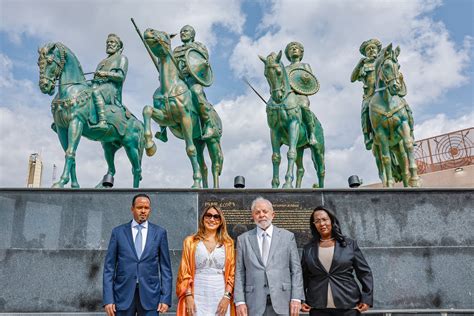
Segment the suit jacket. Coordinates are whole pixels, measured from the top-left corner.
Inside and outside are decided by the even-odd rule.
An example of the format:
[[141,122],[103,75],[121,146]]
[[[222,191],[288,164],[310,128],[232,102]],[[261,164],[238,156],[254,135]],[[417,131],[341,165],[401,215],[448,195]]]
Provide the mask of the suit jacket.
[[[319,242],[312,241],[304,247],[301,262],[303,272],[304,284],[304,288],[306,296],[306,303],[314,308],[326,308],[327,302],[328,283],[330,283],[333,296],[334,304],[336,308],[345,309],[350,309],[355,307],[357,303],[361,302],[372,306],[373,302],[373,280],[372,273],[356,241],[346,237],[347,246],[342,248],[336,240],[332,263],[329,271],[326,271],[319,259]],[[359,281],[362,287],[362,292],[355,280],[353,273],[354,270]]]
[[291,299],[304,300],[302,273],[294,234],[286,230],[274,226],[270,248],[266,267],[263,264],[257,239],[257,230],[256,228],[239,236],[237,240],[237,257],[235,278],[234,297],[234,302],[246,302],[249,315],[263,315],[266,307],[267,295],[271,296],[273,308],[278,314],[289,314],[289,303]]
[[131,228],[131,221],[113,229],[110,240],[104,264],[103,281],[103,301],[104,305],[114,303],[117,310],[125,310],[129,308],[132,302],[137,284],[138,278],[140,299],[142,306],[147,310],[151,310],[156,309],[159,303],[165,303],[171,307],[172,275],[166,229],[148,222],[148,229],[145,247],[139,260],[137,256],[133,240]]

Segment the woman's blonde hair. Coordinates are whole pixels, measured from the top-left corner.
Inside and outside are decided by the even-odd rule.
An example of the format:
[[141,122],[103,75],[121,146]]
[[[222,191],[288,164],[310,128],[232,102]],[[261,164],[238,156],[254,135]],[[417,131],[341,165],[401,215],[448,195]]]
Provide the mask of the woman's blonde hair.
[[232,238],[229,236],[224,215],[221,209],[217,206],[212,205],[205,207],[200,217],[199,221],[198,230],[194,237],[195,240],[205,240],[205,233],[206,229],[204,223],[204,216],[211,208],[217,211],[221,218],[220,225],[217,230],[217,242],[222,245],[227,242],[233,242]]

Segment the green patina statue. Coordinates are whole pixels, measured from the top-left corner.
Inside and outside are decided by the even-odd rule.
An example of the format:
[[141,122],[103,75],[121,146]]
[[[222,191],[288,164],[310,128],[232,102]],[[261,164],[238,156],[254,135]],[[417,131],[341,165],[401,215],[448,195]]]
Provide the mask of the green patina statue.
[[93,91],[92,93],[93,99],[96,109],[99,123],[91,127],[106,130],[108,126],[107,125],[105,113],[106,99],[110,100],[113,105],[122,106],[122,88],[128,69],[128,58],[122,54],[123,48],[123,43],[117,35],[113,34],[109,34],[106,43],[106,52],[109,56],[101,61],[97,67],[92,84]]
[[272,183],[272,188],[278,188],[280,184],[279,175],[279,167],[281,160],[280,149],[283,143],[289,147],[287,155],[288,165],[283,188],[293,188],[294,168],[295,162],[297,167],[296,187],[300,189],[304,170],[303,161],[304,149],[310,148],[313,162],[318,178],[318,183],[312,186],[324,188],[325,167],[324,160],[324,138],[322,126],[314,114],[309,108],[309,100],[307,96],[314,94],[319,90],[319,84],[308,65],[301,62],[303,54],[303,46],[298,43],[290,43],[284,51],[291,62],[290,66],[284,67],[281,61],[282,51],[277,54],[273,52],[266,57],[259,56],[265,65],[264,73],[270,87],[271,96],[267,104],[267,120],[271,133],[273,174]]
[[[58,85],[58,91],[53,100],[51,106],[54,122],[51,127],[58,135],[61,144],[65,152],[65,163],[63,172],[59,180],[53,187],[64,187],[71,179],[71,187],[78,188],[75,155],[81,136],[85,136],[89,139],[101,142],[108,167],[106,176],[113,177],[116,171],[114,161],[115,154],[123,145],[132,165],[133,181],[133,187],[138,188],[141,180],[141,162],[144,146],[144,125],[132,115],[121,103],[121,91],[127,68],[127,60],[121,53],[123,45],[118,36],[111,34],[107,40],[107,52],[110,56],[100,64],[95,74],[92,86],[86,81],[82,68],[77,58],[71,50],[61,43],[49,43],[38,50],[39,54],[38,63],[40,75],[39,86],[43,93],[53,95]],[[102,180],[96,187],[102,187]]]
[[[185,140],[186,152],[191,162],[193,173],[193,183],[192,188],[208,188],[207,169],[203,152],[207,145],[212,164],[213,183],[215,188],[219,188],[219,177],[222,171],[223,155],[220,140],[222,133],[222,123],[216,111],[207,101],[202,86],[209,86],[212,82],[212,73],[208,61],[207,49],[201,44],[194,41],[194,30],[189,26],[185,26],[181,31],[181,37],[184,45],[177,48],[171,54],[171,36],[164,32],[149,29],[145,31],[142,39],[150,53],[160,74],[160,85],[155,92],[153,98],[153,106],[146,106],[143,111],[147,155],[152,156],[156,151],[156,146],[152,138],[151,119],[157,122],[162,128],[161,132],[157,133],[156,137],[162,140],[167,140],[163,137],[164,127],[169,127],[172,133],[177,137]],[[203,128],[205,132],[203,136],[201,132]]]
[[361,120],[365,146],[373,152],[379,172],[379,176],[384,186],[392,187],[395,182],[402,181],[405,187],[409,186],[416,187],[420,186],[420,179],[417,174],[417,168],[414,156],[413,118],[411,110],[404,98],[406,94],[406,87],[402,74],[399,70],[398,57],[400,51],[399,47],[393,50],[391,44],[382,50],[382,44],[376,39],[371,39],[362,43],[360,51],[365,57],[360,60],[351,75],[351,82],[358,80],[363,82],[364,93],[362,105]]

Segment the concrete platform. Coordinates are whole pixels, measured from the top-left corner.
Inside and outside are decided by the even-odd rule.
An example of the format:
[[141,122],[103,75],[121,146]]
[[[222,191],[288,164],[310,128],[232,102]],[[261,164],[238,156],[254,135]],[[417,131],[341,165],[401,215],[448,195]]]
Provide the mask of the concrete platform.
[[229,228],[234,236],[251,227],[249,206],[252,199],[261,195],[274,202],[277,215],[274,222],[295,232],[300,246],[309,240],[309,215],[315,206],[322,204],[334,210],[342,223],[343,234],[357,239],[373,271],[375,280],[375,299],[373,312],[400,315],[416,311],[438,315],[442,313],[471,313],[474,309],[474,189],[401,189],[383,190],[367,189],[345,190],[102,190],[0,189],[0,222],[2,226],[0,237],[0,315],[14,313],[44,313],[54,315],[77,313],[91,315],[102,311],[102,270],[103,260],[112,228],[131,219],[130,209],[131,199],[136,192],[146,192],[151,196],[153,212],[150,219],[168,230],[174,277],[181,257],[182,239],[196,231],[199,212],[205,204],[216,203],[221,206],[230,222]]

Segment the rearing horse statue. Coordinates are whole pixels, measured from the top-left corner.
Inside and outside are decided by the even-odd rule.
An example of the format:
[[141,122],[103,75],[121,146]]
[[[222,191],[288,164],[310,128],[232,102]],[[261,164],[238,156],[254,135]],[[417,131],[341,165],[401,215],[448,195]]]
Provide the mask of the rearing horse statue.
[[393,187],[396,181],[396,176],[399,172],[404,186],[419,187],[421,182],[417,172],[417,167],[414,155],[414,140],[410,130],[409,117],[407,110],[408,105],[402,96],[406,96],[406,88],[399,71],[398,56],[400,52],[399,47],[392,49],[392,43],[380,52],[375,62],[376,82],[375,94],[370,101],[369,106],[369,112],[371,124],[374,132],[374,154],[378,160],[379,174],[382,182],[385,187]]
[[293,188],[294,172],[294,167],[295,163],[297,167],[296,187],[300,188],[304,173],[303,158],[305,149],[310,147],[313,164],[317,173],[318,183],[314,187],[324,188],[325,169],[324,158],[324,138],[322,126],[316,116],[312,113],[316,122],[315,135],[317,142],[315,145],[310,145],[308,139],[307,130],[302,123],[302,115],[299,103],[298,96],[292,91],[286,70],[281,61],[282,51],[277,54],[273,52],[266,57],[258,56],[265,65],[265,76],[270,86],[271,97],[267,103],[267,122],[270,128],[271,134],[273,174],[272,183],[272,188],[278,188],[280,184],[279,177],[279,167],[281,160],[280,149],[283,143],[289,147],[287,155],[288,161],[288,165],[283,188]]
[[[106,130],[100,131],[91,128],[90,119],[96,117],[96,113],[92,98],[92,91],[85,78],[80,64],[77,58],[71,50],[61,43],[49,43],[38,50],[39,54],[38,63],[40,75],[39,86],[43,93],[53,95],[58,84],[58,91],[53,100],[51,106],[54,121],[52,128],[57,133],[65,154],[65,162],[64,169],[60,178],[53,186],[63,188],[71,179],[71,187],[75,188],[79,187],[76,174],[76,162],[75,158],[77,147],[82,136],[95,141],[101,141],[108,167],[107,175],[113,176],[116,172],[114,161],[115,153],[123,146],[132,165],[133,181],[133,187],[137,188],[142,178],[141,173],[141,162],[144,146],[144,131],[143,124],[124,108],[119,107],[108,100],[105,113],[108,126]],[[101,180],[96,187],[102,187]]]
[[195,107],[191,92],[186,84],[180,77],[180,73],[171,53],[171,38],[167,33],[147,28],[143,37],[154,56],[159,60],[158,65],[160,76],[160,86],[156,90],[153,97],[153,106],[144,106],[143,113],[145,132],[145,147],[147,155],[152,156],[156,151],[156,146],[152,139],[151,118],[163,127],[169,127],[172,133],[177,137],[185,140],[186,152],[191,162],[193,173],[193,183],[192,188],[208,188],[207,169],[204,158],[204,149],[207,145],[212,164],[212,171],[214,188],[219,188],[219,177],[222,171],[223,155],[220,140],[222,133],[222,123],[214,109],[209,114],[219,131],[216,136],[205,140],[201,140],[201,127],[198,114]]

